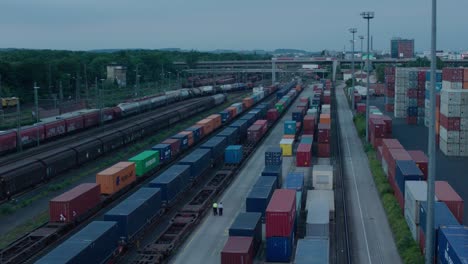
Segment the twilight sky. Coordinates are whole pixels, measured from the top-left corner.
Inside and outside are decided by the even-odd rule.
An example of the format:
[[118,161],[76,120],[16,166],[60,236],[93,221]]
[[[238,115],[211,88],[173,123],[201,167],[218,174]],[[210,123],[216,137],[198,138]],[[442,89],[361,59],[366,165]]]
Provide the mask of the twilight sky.
[[[259,49],[294,48],[316,51],[324,49],[343,50],[345,44],[349,50],[351,35],[347,29],[355,26],[358,30],[358,35],[366,33],[366,24],[359,14],[363,11],[374,11],[376,16],[371,22],[371,33],[374,37],[374,49],[389,50],[391,37],[415,38],[416,51],[427,51],[430,46],[430,0],[271,0],[99,0],[0,0],[0,48],[11,48],[63,49],[80,50],[124,48],[145,48],[152,49],[174,47],[186,49],[208,50],[219,49]],[[468,7],[468,0],[438,0],[438,49],[446,49],[458,51],[468,49],[468,22],[466,14]],[[360,49],[359,41],[356,48]]]

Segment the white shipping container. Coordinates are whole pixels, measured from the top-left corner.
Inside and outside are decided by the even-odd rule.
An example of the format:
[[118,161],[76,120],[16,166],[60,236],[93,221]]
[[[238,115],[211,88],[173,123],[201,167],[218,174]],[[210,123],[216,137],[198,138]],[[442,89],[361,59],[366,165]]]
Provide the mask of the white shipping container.
[[409,212],[405,209],[404,214],[406,222],[409,228],[410,232],[412,235],[413,239],[417,242],[419,241],[419,225],[416,224],[411,217]]
[[253,90],[254,95],[256,93],[263,92],[263,90],[264,92],[263,87],[254,87]]
[[468,144],[463,144],[465,145],[460,145],[460,147],[459,156],[463,156],[464,157],[468,156]]
[[404,196],[405,200],[404,208],[409,214],[414,223],[418,224],[420,223],[419,214],[420,210],[419,210],[421,202],[427,201],[427,181],[405,181],[405,192]]
[[461,104],[461,95],[463,92],[459,90],[448,89],[444,89],[440,91],[441,102],[441,106],[443,102],[447,102],[449,104]]
[[440,138],[444,140],[448,143],[458,143],[460,142],[459,137],[460,139],[460,135],[459,131],[448,131],[444,126],[440,125]]
[[439,146],[441,151],[447,156],[459,156],[460,152],[460,146],[459,144],[447,143],[448,142],[441,138],[440,139]]
[[329,158],[317,158],[317,165],[331,165],[331,159]]
[[456,90],[460,90],[463,89],[463,83],[461,82],[452,82],[451,84],[451,88]]
[[460,109],[460,105],[454,105],[443,103],[441,103],[440,109],[440,113],[447,117],[460,117],[461,114]]
[[314,201],[309,204],[307,215],[306,224],[306,237],[324,237],[329,238],[329,221],[330,223],[329,214],[329,208],[328,204],[320,201]]
[[388,176],[388,165],[385,159],[382,157],[382,166],[385,176],[389,177]]
[[313,180],[313,188],[316,189],[329,190],[333,190],[333,167],[330,165],[317,165],[313,166],[312,176]]
[[335,212],[335,208],[334,191],[332,190],[308,190],[307,192],[306,209],[307,212],[309,207],[313,201],[319,201],[324,203],[328,203],[329,209],[329,215],[330,219],[334,219]]

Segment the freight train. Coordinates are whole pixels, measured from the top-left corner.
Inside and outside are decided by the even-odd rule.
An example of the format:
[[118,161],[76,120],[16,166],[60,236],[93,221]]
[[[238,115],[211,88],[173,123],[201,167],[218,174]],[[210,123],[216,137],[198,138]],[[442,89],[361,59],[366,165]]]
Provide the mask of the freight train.
[[[202,96],[246,90],[253,87],[252,83],[247,84],[243,83],[234,83],[217,86],[207,86],[202,89],[198,88],[180,89],[166,92],[163,94],[153,97],[145,97],[138,100],[125,102],[113,107],[103,108],[102,111],[95,109],[84,110],[72,113],[65,114],[57,117],[45,119],[41,122],[34,125],[22,127],[20,130],[21,145],[23,149],[35,146],[39,140],[40,143],[57,139],[58,138],[97,126],[101,123],[107,123],[122,119],[136,114],[152,110],[172,103]],[[14,129],[0,132],[0,155],[15,151],[17,150],[18,138],[18,131]]]
[[[186,82],[182,83],[182,87],[192,87],[192,88],[205,86],[212,85],[223,85],[233,83],[236,81],[235,75],[229,74],[231,75],[226,75],[214,78],[212,75],[199,76],[189,77]],[[246,77],[247,83],[249,85],[251,85],[256,82],[262,80],[262,76],[259,74],[254,74]]]
[[[176,164],[170,167],[149,184],[148,188],[142,188],[106,214],[103,220],[108,220],[110,224],[92,223],[78,233],[99,232],[97,236],[84,238],[95,244],[99,251],[89,252],[88,256],[92,258],[92,262],[110,257],[109,250],[114,252],[123,245],[130,243],[139,231],[144,230],[145,226],[150,225],[154,219],[162,213],[162,209],[170,207],[197,178],[214,162],[224,155],[224,148],[228,145],[237,144],[243,141],[247,135],[248,125],[265,115],[272,104],[260,103],[255,109],[255,113],[245,115],[202,145]],[[152,158],[148,156],[146,150],[144,155],[139,155],[129,160],[136,161],[136,167],[144,165],[144,167],[130,169],[129,178],[134,178],[135,174],[141,179],[155,174],[161,164],[168,164],[178,157],[173,153],[181,153],[188,150],[190,146],[197,143],[221,126],[221,115],[217,114],[203,119],[195,125],[170,138],[177,139],[175,144],[164,144],[166,140],[153,147],[153,155],[156,151],[158,154]],[[87,184],[69,192],[51,201],[51,221],[50,226],[57,226],[57,221],[71,225],[86,215],[91,208],[99,203],[99,197],[96,198],[96,185],[99,194],[99,188],[103,194],[103,185],[119,185],[113,181],[109,182],[100,181],[101,189],[98,184]],[[16,261],[25,259],[23,255],[8,255],[7,248],[4,260]],[[57,218],[57,209],[62,201],[64,205],[68,204],[77,207],[73,209],[62,210]],[[50,256],[54,257],[59,248],[69,246],[65,243],[38,262],[48,261]],[[120,225],[118,232],[112,221],[130,220],[127,225]],[[241,104],[241,111],[234,114],[233,119],[250,108]],[[183,143],[186,139],[176,136],[182,134],[187,135],[188,147],[184,150]],[[116,168],[122,168],[129,165],[129,162],[122,163],[112,166]],[[75,248],[70,256],[89,249],[83,248],[79,249]],[[104,196],[108,201],[116,193]],[[79,199],[92,202],[84,203],[79,203]],[[273,85],[269,91],[273,92],[277,89]],[[69,241],[81,236],[77,235],[69,239]],[[70,201],[63,201],[67,195]],[[34,245],[35,250],[39,250],[38,245]],[[157,164],[153,161],[157,155]],[[208,118],[211,122],[205,122]],[[105,174],[104,170],[99,174]],[[27,246],[31,246],[28,241]]]
[[61,147],[56,149],[52,152],[45,153],[34,158],[30,158],[6,165],[0,168],[0,198],[5,199],[26,189],[41,183],[46,182],[67,170],[81,165],[89,161],[111,152],[120,147],[136,140],[152,134],[160,129],[165,128],[195,113],[204,111],[222,103],[226,100],[226,96],[222,94],[218,94],[212,96],[206,97],[187,106],[175,107],[173,111],[165,115],[159,115],[123,125],[118,129],[88,139],[84,141]]

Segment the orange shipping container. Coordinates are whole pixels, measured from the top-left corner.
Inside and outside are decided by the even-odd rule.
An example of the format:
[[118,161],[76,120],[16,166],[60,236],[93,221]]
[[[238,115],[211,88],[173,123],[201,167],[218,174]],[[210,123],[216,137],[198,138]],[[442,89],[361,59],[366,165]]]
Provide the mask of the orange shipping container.
[[320,123],[325,124],[329,124],[331,123],[330,114],[321,114],[320,117]]
[[468,89],[468,82],[464,82],[463,85],[463,89]]
[[232,117],[236,117],[238,113],[237,112],[237,108],[235,107],[228,107],[227,109],[228,111],[232,111],[233,114]]
[[464,71],[464,76],[463,80],[464,82],[468,82],[468,68],[465,68]]
[[283,137],[281,138],[286,139],[294,139],[295,141],[295,135],[283,135]]
[[220,114],[214,114],[209,116],[208,115],[207,119],[211,119],[213,120],[213,124],[215,130],[216,129],[222,125],[222,119]]
[[196,123],[196,125],[199,125],[203,127],[204,136],[206,136],[211,133],[214,129],[213,128],[213,121],[210,119],[203,119]]
[[295,89],[295,90],[299,92],[302,91],[302,86],[301,85],[297,85]]
[[245,109],[247,109],[253,106],[254,102],[253,98],[249,97],[245,98],[244,98],[242,103],[243,103],[244,110]]
[[136,180],[135,163],[131,162],[119,162],[111,167],[104,170],[100,172],[96,175],[96,183],[100,184],[101,192],[103,194],[109,194],[107,195],[113,194],[117,192],[132,183]]
[[178,134],[187,135],[188,137],[188,145],[189,147],[193,145],[194,144],[194,140],[193,133],[192,131],[183,131]]

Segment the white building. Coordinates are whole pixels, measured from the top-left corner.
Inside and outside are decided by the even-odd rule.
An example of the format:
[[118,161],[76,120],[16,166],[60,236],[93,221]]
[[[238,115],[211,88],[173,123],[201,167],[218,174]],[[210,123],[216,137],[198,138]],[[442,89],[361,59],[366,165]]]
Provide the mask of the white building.
[[107,80],[112,82],[116,81],[119,87],[125,87],[126,85],[126,70],[127,70],[125,66],[117,65],[108,65],[107,68]]

